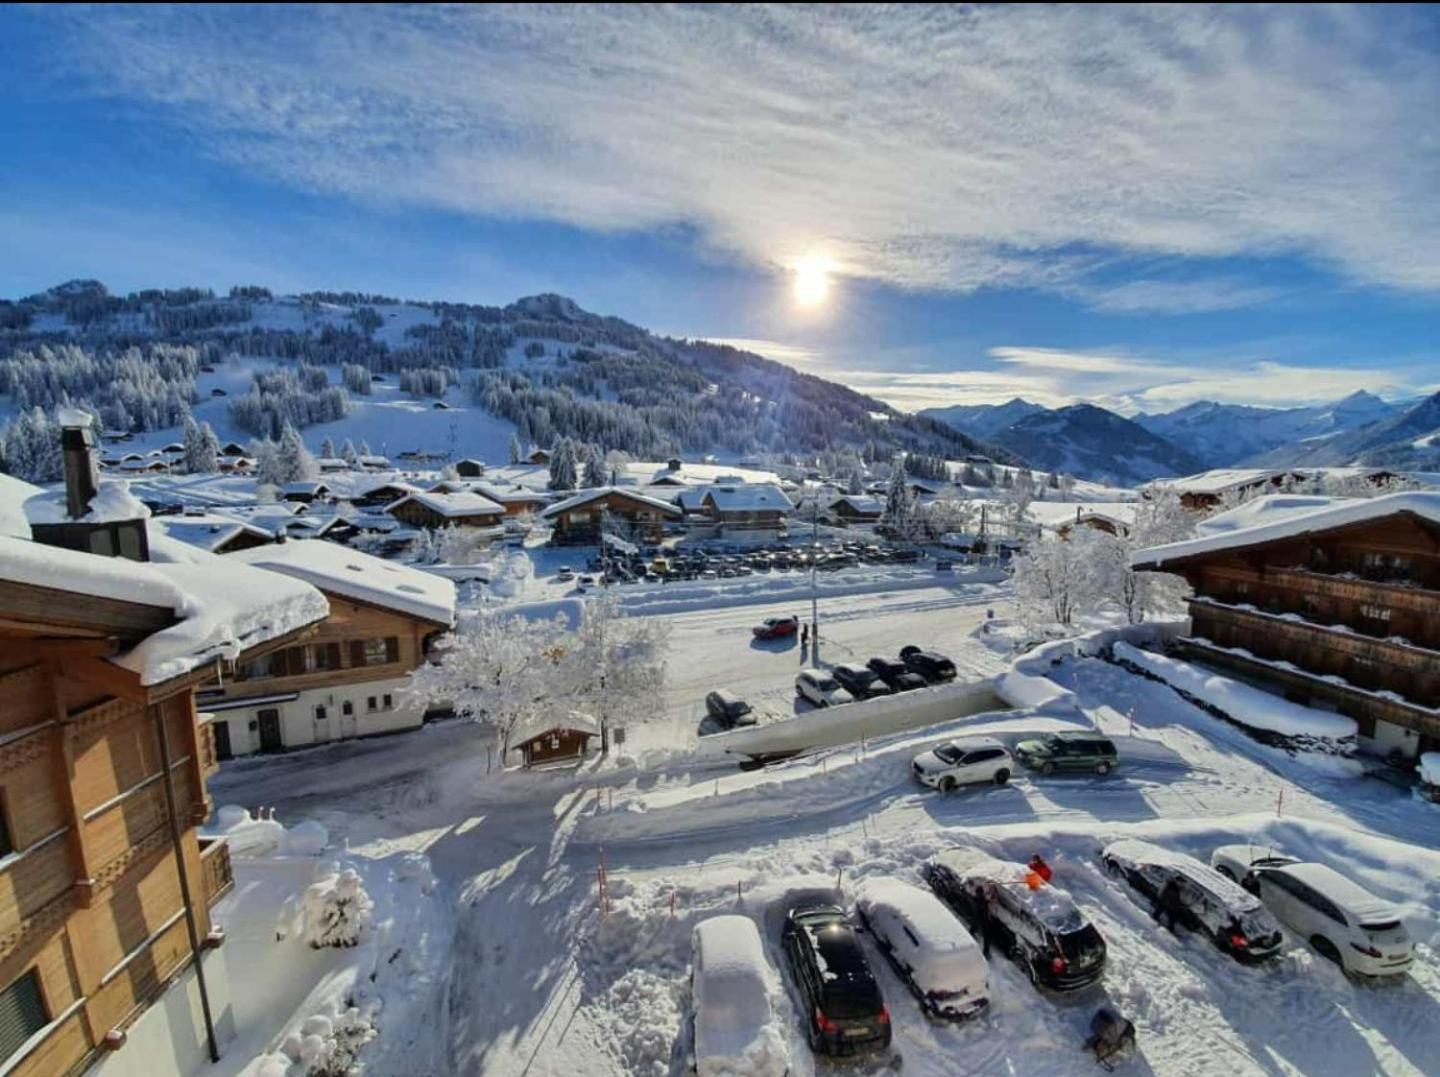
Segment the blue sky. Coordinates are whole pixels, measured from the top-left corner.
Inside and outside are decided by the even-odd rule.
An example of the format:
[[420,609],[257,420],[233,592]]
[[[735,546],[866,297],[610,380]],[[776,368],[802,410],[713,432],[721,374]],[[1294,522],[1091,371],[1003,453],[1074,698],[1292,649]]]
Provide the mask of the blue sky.
[[[1440,388],[1440,144],[1433,117],[1440,90],[1440,15],[1422,8],[947,9],[127,8],[0,9],[0,250],[0,295],[21,296],[74,276],[98,277],[113,289],[262,282],[280,291],[329,288],[495,303],[550,290],[662,332],[734,340],[908,408],[1026,397],[1053,404],[1084,398],[1126,410],[1165,410],[1202,397],[1277,405],[1333,399],[1363,387],[1394,398]],[[803,310],[792,297],[793,267],[809,258],[830,268],[829,301]]]

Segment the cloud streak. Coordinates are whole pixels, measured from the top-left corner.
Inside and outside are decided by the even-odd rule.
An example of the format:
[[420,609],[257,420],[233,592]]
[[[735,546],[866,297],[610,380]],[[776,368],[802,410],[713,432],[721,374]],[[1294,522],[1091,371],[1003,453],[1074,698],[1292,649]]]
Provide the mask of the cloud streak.
[[71,70],[100,92],[163,107],[214,155],[303,189],[501,217],[551,220],[602,231],[689,228],[710,248],[754,265],[779,265],[818,252],[849,273],[907,287],[962,291],[1010,285],[1053,289],[1114,313],[1195,313],[1265,302],[1269,290],[1230,280],[1095,282],[1116,259],[1159,255],[1198,259],[1296,252],[1364,284],[1440,291],[1440,144],[1432,129],[1440,66],[1409,31],[1424,12],[1341,8],[821,7],[535,7],[295,8],[55,9]]

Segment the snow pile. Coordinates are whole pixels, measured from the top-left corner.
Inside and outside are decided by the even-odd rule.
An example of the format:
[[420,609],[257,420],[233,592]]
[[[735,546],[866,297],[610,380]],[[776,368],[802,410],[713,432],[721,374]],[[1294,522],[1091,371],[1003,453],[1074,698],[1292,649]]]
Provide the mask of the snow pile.
[[1419,757],[1418,767],[1421,784],[1428,786],[1440,793],[1440,752],[1426,752]]
[[1316,511],[1354,500],[1326,496],[1278,494],[1260,497],[1232,509],[1199,521],[1195,529],[1198,534],[1204,536],[1227,533],[1242,529],[1280,522],[1298,514]]
[[772,1002],[777,987],[754,922],[743,915],[729,914],[707,918],[695,928],[696,955],[703,953],[703,972],[698,964],[692,980],[693,993],[696,1072],[702,1077],[779,1077],[788,1071],[788,1053],[775,1023]]
[[359,873],[351,868],[326,875],[307,889],[301,903],[302,936],[311,948],[357,946],[363,932],[372,923],[374,903],[364,888]]
[[29,499],[42,492],[41,488],[0,472],[0,535],[27,540],[31,539],[31,530],[26,510],[26,504]]
[[1350,755],[1356,748],[1357,726],[1352,719],[1302,706],[1251,686],[1174,659],[1143,651],[1122,641],[1114,645],[1114,655],[1118,663],[1169,685],[1183,697],[1210,711],[1292,748]]
[[328,844],[328,832],[316,821],[306,821],[289,828],[274,818],[273,814],[254,816],[242,806],[227,803],[216,810],[214,826],[206,829],[205,836],[227,839],[233,857],[240,858],[270,856],[314,857],[319,855]]
[[1010,670],[997,681],[996,692],[1005,702],[1016,708],[1041,710],[1076,711],[1078,707],[1074,694],[1051,681],[1048,673],[1065,660],[1103,654],[1122,641],[1137,644],[1167,642],[1179,636],[1187,627],[1187,621],[1172,622],[1153,622],[1096,630],[1077,637],[1053,641],[1037,647],[1012,662]]

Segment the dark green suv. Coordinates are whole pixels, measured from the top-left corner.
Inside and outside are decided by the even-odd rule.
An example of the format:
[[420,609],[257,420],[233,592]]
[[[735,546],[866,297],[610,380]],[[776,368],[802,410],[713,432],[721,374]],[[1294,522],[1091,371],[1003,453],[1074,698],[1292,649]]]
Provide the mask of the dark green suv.
[[1015,757],[1024,765],[1048,775],[1062,770],[1091,771],[1100,775],[1109,774],[1118,764],[1115,746],[1109,739],[1097,734],[1077,731],[1046,734],[1037,739],[1023,741],[1016,745],[1014,751]]

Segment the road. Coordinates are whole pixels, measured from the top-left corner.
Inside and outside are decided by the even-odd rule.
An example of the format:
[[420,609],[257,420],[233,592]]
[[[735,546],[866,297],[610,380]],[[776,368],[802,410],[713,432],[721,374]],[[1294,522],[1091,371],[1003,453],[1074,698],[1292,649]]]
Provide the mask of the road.
[[[793,678],[802,669],[815,663],[813,648],[801,646],[798,640],[754,641],[751,627],[766,616],[792,614],[809,619],[810,605],[790,602],[772,608],[753,605],[714,608],[668,616],[672,629],[665,701],[667,720],[627,730],[627,750],[635,752],[693,744],[704,713],[704,695],[715,688],[730,687],[766,716],[785,716],[797,713]],[[969,585],[958,582],[906,590],[821,598],[819,664],[823,667],[845,662],[861,662],[877,654],[896,655],[900,647],[913,642],[952,656],[961,678],[994,676],[1003,670],[1003,661],[971,636],[986,619],[986,609],[995,608],[997,616],[1009,616],[1008,592],[991,585]]]

